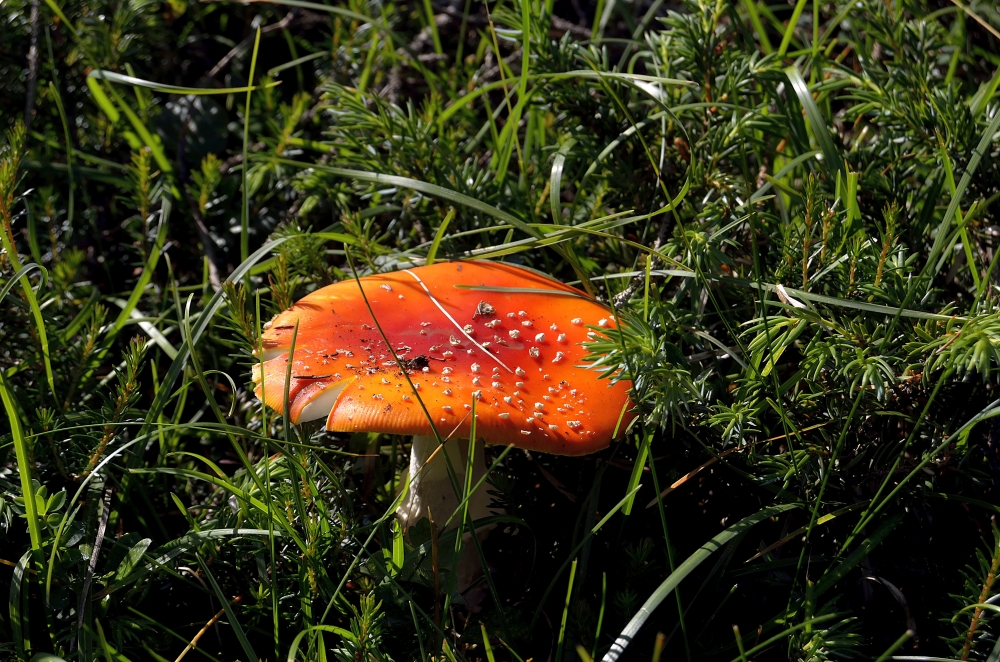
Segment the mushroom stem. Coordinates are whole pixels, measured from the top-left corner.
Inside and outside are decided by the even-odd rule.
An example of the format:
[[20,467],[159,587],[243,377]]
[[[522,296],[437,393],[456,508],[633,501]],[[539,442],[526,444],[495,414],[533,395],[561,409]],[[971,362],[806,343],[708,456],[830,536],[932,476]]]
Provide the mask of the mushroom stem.
[[[430,512],[435,521],[442,525],[451,518],[449,529],[458,527],[462,516],[452,517],[462,500],[462,488],[465,484],[470,444],[468,439],[449,440],[435,456],[438,443],[434,436],[414,435],[410,460],[410,486],[406,497],[396,512],[405,531]],[[456,577],[456,590],[463,595],[466,606],[471,612],[477,612],[486,592],[479,587],[468,590],[482,574],[482,567],[469,533],[463,533],[463,551],[454,570]],[[468,518],[473,521],[495,514],[489,507],[490,499],[484,485],[470,496],[468,504]],[[481,439],[475,442],[471,481],[473,487],[486,473],[485,442]],[[445,452],[455,472],[459,489],[457,494],[450,479]],[[484,540],[494,525],[477,528],[476,534],[480,541]]]
[[[435,436],[415,435],[413,439],[409,466],[410,484],[408,494],[396,512],[405,530],[426,516],[429,507],[436,522],[443,523],[451,518],[453,523],[447,528],[454,528],[460,519],[451,517],[461,503],[461,489],[465,482],[469,451],[469,439],[457,439],[447,442],[439,453],[431,457],[439,446]],[[468,505],[469,518],[474,521],[494,514],[489,509],[490,497],[482,487],[470,497]],[[485,447],[483,440],[478,440],[475,444],[472,472],[472,486],[486,474]],[[450,479],[445,453],[452,464],[460,490],[457,495]]]

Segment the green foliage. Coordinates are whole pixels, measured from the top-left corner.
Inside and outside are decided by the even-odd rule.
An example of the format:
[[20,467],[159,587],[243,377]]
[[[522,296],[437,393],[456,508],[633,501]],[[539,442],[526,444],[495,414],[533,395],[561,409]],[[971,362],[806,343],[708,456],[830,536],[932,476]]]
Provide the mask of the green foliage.
[[[0,6],[0,238],[0,584],[8,588],[0,615],[0,658],[126,659],[491,660],[600,658],[844,660],[911,655],[995,660],[1000,460],[996,394],[1000,354],[996,207],[1000,197],[999,15],[987,2],[945,7],[919,1],[778,5],[690,0],[667,11],[661,3],[428,2],[249,4],[12,0]],[[435,259],[506,259],[572,282],[609,305],[608,321],[590,328],[589,360],[606,381],[630,379],[639,416],[620,442],[589,458],[558,458],[489,449],[488,462],[499,459],[486,488],[505,512],[485,541],[419,524],[405,538],[390,516],[409,462],[405,437],[329,434],[316,423],[293,426],[258,403],[248,383],[266,321],[310,290],[351,276]],[[456,548],[482,561],[488,576],[465,596],[450,591]]]
[[988,550],[989,554],[984,554],[982,548],[976,548],[974,561],[965,568],[963,573],[965,580],[960,593],[952,596],[958,608],[951,620],[956,634],[949,642],[955,656],[961,659],[989,659],[997,641],[992,624],[997,610],[986,601],[992,597],[1000,563],[1000,533],[994,524],[993,529],[993,543]]

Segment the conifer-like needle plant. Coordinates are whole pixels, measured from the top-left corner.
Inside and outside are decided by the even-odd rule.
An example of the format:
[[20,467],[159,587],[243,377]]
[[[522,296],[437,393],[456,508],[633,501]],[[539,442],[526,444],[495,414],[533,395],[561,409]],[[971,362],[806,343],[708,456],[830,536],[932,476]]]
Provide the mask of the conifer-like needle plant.
[[[1000,272],[1000,15],[994,2],[921,0],[739,1],[411,0],[223,3],[182,0],[5,0],[0,12],[0,660],[173,660],[508,661],[1000,660]],[[587,319],[586,363],[607,383],[629,381],[636,415],[607,450],[579,458],[487,446],[487,479],[456,485],[458,508],[402,527],[393,515],[410,482],[410,437],[327,432],[322,420],[296,424],[254,397],[251,374],[264,358],[271,317],[323,285],[443,261],[475,259],[526,266],[572,285],[607,306],[614,325]],[[489,495],[493,515],[472,522],[462,505],[476,489]],[[458,579],[459,561],[479,564],[471,586]]]

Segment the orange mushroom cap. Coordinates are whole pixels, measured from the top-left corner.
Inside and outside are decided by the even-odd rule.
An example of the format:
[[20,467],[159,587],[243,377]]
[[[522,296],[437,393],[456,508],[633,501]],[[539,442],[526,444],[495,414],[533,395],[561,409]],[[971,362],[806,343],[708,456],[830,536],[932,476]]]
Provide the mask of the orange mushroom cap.
[[[588,325],[614,327],[610,310],[578,290],[530,270],[501,263],[470,261],[442,263],[360,278],[371,312],[353,279],[316,290],[273,319],[263,334],[264,362],[253,367],[256,396],[281,413],[283,406],[289,351],[298,326],[288,394],[291,421],[298,422],[327,416],[326,428],[332,431],[432,435],[431,420],[441,436],[469,437],[472,399],[476,398],[476,436],[488,442],[565,455],[582,455],[608,447],[617,427],[620,435],[634,417],[628,397],[631,382],[602,379],[584,364]],[[374,323],[372,312],[408,375],[408,382]]]

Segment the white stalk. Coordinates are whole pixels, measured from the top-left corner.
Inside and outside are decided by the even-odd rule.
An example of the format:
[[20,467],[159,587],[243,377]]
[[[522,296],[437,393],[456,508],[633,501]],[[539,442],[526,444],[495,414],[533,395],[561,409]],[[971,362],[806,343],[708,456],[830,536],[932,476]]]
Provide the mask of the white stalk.
[[[455,513],[461,504],[468,462],[469,441],[465,439],[450,440],[435,454],[438,445],[436,437],[417,435],[413,439],[410,461],[410,486],[406,497],[396,512],[405,531],[430,513],[435,524],[444,530],[444,523],[451,519],[448,529],[456,528],[461,521],[461,512]],[[469,533],[463,533],[463,551],[455,569],[457,591],[463,594],[466,606],[472,612],[477,612],[486,592],[482,586],[467,590],[482,574],[481,563]],[[468,517],[472,522],[498,513],[489,509],[490,500],[485,484],[470,496],[468,503]],[[485,445],[481,439],[475,443],[471,482],[472,487],[486,474]],[[449,476],[445,453],[447,453],[455,472],[459,489],[457,495]],[[495,525],[477,528],[476,534],[481,542]]]
[[[437,440],[434,436],[415,435],[413,439],[409,466],[410,482],[408,494],[396,512],[405,530],[428,515],[428,507],[435,523],[441,527],[450,517],[453,521],[449,528],[457,526],[461,516],[451,517],[461,503],[461,490],[465,483],[465,475],[468,462],[469,440],[457,439],[446,442],[441,450],[431,458],[438,446]],[[494,514],[489,508],[489,499],[485,484],[470,497],[468,505],[469,518],[474,521]],[[472,483],[473,487],[486,473],[484,441],[480,440],[476,442],[472,473]],[[445,453],[454,468],[460,492],[457,496],[449,477]]]

